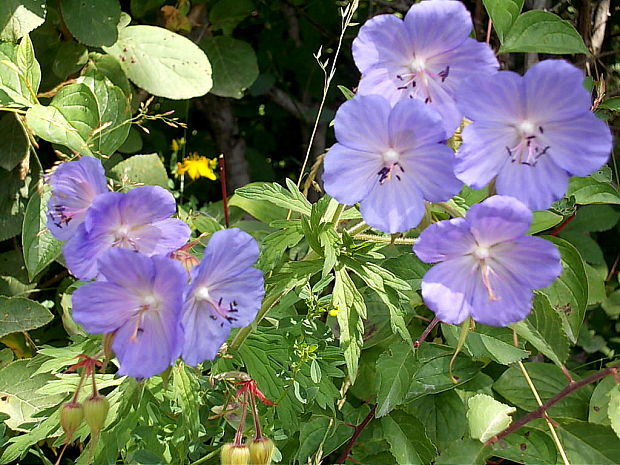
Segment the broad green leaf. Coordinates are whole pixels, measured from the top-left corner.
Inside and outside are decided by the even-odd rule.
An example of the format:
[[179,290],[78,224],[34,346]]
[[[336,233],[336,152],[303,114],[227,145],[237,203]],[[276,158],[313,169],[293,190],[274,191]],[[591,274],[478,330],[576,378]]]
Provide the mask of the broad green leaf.
[[566,197],[574,196],[576,203],[583,205],[604,203],[602,204],[620,204],[620,195],[616,189],[608,182],[602,182],[597,180],[592,177],[572,177],[569,181],[568,191]]
[[533,10],[522,14],[517,18],[509,31],[505,34],[503,43],[499,53],[527,52],[556,54],[564,54],[589,53],[580,35],[569,22],[552,13],[539,10]]
[[37,302],[28,299],[23,297],[10,297],[0,296],[0,337],[16,332],[21,332],[33,330],[45,325],[53,319],[53,316],[49,310]]
[[510,414],[516,412],[516,408],[504,404],[485,394],[478,394],[468,400],[468,406],[467,417],[469,425],[470,434],[472,438],[478,439],[483,443],[503,430],[510,425],[512,418]]
[[80,42],[91,47],[111,46],[117,41],[118,35],[118,30],[117,25],[120,19],[121,9],[118,0],[61,0],[61,6],[63,19],[71,34]]
[[217,0],[211,9],[209,15],[209,21],[214,29],[221,29],[225,35],[230,35],[236,26],[254,10],[254,3],[250,0]]
[[[587,263],[584,263],[588,281],[588,306],[602,303],[606,298],[605,282],[607,274],[607,269],[605,264],[597,266],[593,266]],[[620,309],[616,310],[614,308],[614,313],[620,313]],[[617,303],[620,304],[620,298]]]
[[[521,370],[516,366],[512,366],[501,375],[493,385],[493,389],[509,402],[526,411],[534,411],[538,405]],[[548,363],[529,362],[524,365],[543,402],[548,400],[561,391],[569,384],[561,369]],[[588,404],[592,388],[585,387],[574,392],[550,408],[549,413],[551,417],[567,417],[581,419],[587,418]],[[574,379],[578,379],[574,374]]]
[[47,202],[52,193],[49,189],[45,189],[43,193],[37,192],[33,195],[28,203],[24,217],[22,240],[24,257],[24,261],[31,281],[46,267],[59,256],[61,252],[62,242],[55,239],[47,228]]
[[[277,183],[255,182],[257,183],[251,183],[236,190],[235,195],[249,200],[258,201],[266,201],[276,206],[294,211],[309,216],[311,212],[311,205],[295,187],[294,183],[289,184],[289,188],[294,190],[288,191]],[[273,219],[280,219],[283,217],[279,216]],[[251,208],[248,204],[243,205]],[[247,211],[252,214],[252,211]]]
[[75,41],[63,41],[56,48],[56,53],[51,67],[52,73],[61,81],[67,80],[68,76],[80,72],[88,60],[88,51],[87,47]]
[[494,28],[498,36],[501,44],[503,43],[505,37],[522,10],[524,0],[483,0],[484,5],[490,18],[492,19]]
[[584,318],[588,300],[588,283],[583,261],[574,246],[564,240],[551,236],[544,237],[553,243],[560,249],[563,272],[557,280],[541,292],[548,297],[551,304],[558,312],[562,320],[563,327],[569,339],[575,343]]
[[40,420],[34,416],[43,410],[55,406],[65,395],[56,395],[40,394],[38,390],[56,377],[49,374],[39,374],[33,375],[36,366],[29,366],[30,360],[18,360],[0,370],[0,412],[6,414],[10,417],[4,422],[12,429],[18,431],[26,431],[22,425]]
[[33,45],[28,35],[25,35],[20,42],[16,49],[15,62],[20,72],[20,75],[29,90],[31,98],[34,98],[39,88],[41,80],[41,71],[40,66],[36,58]]
[[532,428],[526,427],[512,433],[493,445],[493,452],[496,456],[519,463],[527,464],[546,465],[556,465],[557,461],[557,454],[556,447],[553,441],[545,432]]
[[23,106],[27,107],[37,103],[36,94],[40,79],[40,71],[39,66],[35,59],[30,40],[26,36],[19,45],[0,42],[0,104],[11,106]]
[[0,253],[0,295],[10,296],[27,295],[29,290],[36,287],[36,283],[30,283],[23,258],[22,251],[12,250],[6,252]]
[[617,384],[609,394],[610,398],[608,409],[608,417],[612,428],[618,437],[620,439],[620,388]]
[[472,439],[463,439],[452,442],[448,447],[443,450],[434,465],[478,465],[486,463],[486,458],[491,455],[491,451],[479,441]]
[[345,268],[336,269],[335,276],[336,276],[333,293],[333,302],[338,311],[337,317],[340,331],[340,344],[343,350],[351,382],[353,383],[357,375],[358,364],[363,342],[364,325],[362,320],[366,313],[366,309],[364,301]]
[[256,55],[250,44],[244,41],[224,36],[206,37],[200,44],[209,59],[213,69],[213,86],[209,92],[224,97],[231,97],[239,99],[243,97],[243,92],[254,83],[258,76],[259,72]]
[[559,436],[571,464],[616,465],[620,463],[620,442],[612,429],[608,426],[597,425],[581,421],[569,421],[561,421],[558,430]]
[[2,138],[0,138],[0,167],[8,171],[12,170],[20,164],[28,155],[30,147],[30,143],[25,129],[16,114],[7,113],[0,117],[0,134],[2,134]]
[[104,51],[118,60],[121,66],[131,81],[151,94],[172,99],[185,99],[205,95],[212,88],[211,66],[207,57],[199,47],[187,38],[162,28],[153,26],[140,25],[126,27],[119,32],[118,42],[109,47],[103,47]]
[[168,177],[164,166],[160,158],[155,152],[151,154],[135,155],[115,165],[109,172],[110,176],[124,184],[136,184],[157,185],[167,189],[168,187]]
[[445,442],[457,440],[465,434],[467,427],[467,422],[465,405],[455,390],[451,390],[443,393],[423,397],[405,406],[406,411],[416,416],[425,426],[427,434],[435,444],[439,441]]
[[376,371],[378,383],[377,396],[377,406],[376,417],[382,417],[386,415],[396,407],[404,402],[405,400],[416,369],[416,363],[411,344],[403,342],[399,342],[391,345],[378,359],[376,363]]
[[50,142],[60,144],[82,155],[93,155],[88,143],[94,130],[99,126],[99,118],[96,98],[86,84],[77,83],[65,86],[59,91],[48,106],[37,104],[27,110],[26,119],[28,125],[36,135]]
[[569,344],[567,336],[561,327],[561,319],[559,315],[550,304],[548,299],[544,295],[536,294],[533,302],[532,311],[525,320],[514,324],[514,328],[519,336],[526,340],[557,365],[561,367],[568,357],[569,351]]
[[544,211],[533,211],[533,220],[528,232],[528,234],[535,234],[553,227],[561,222],[563,218],[562,216],[552,212],[546,210]]
[[238,189],[231,197],[228,203],[229,207],[236,207],[241,209],[260,221],[268,224],[273,221],[286,219],[287,214],[287,210],[284,208],[276,206],[270,201],[264,198],[256,198],[251,195],[245,195],[245,191],[240,194],[239,191],[249,188],[250,192],[253,185],[263,185],[263,183],[250,183]]
[[120,88],[128,96],[130,96],[132,92],[130,84],[125,73],[116,59],[109,55],[92,52],[89,55],[87,65],[82,75],[87,76],[95,77],[102,75],[108,79],[116,86]]
[[610,395],[616,388],[616,383],[613,377],[609,376],[602,379],[595,387],[589,403],[589,407],[588,422],[605,425],[610,425],[610,419],[608,413],[610,402]]
[[5,41],[16,41],[41,25],[45,20],[47,9],[46,0],[2,0],[0,3],[0,40]]
[[620,111],[620,97],[613,97],[608,99],[607,99],[600,103],[598,107],[598,108],[610,110],[616,112]]
[[390,415],[386,416],[381,419],[381,424],[384,434],[384,438],[390,445],[390,450],[399,465],[420,465],[430,463],[435,457],[437,452],[435,447],[426,434],[424,425],[415,417],[407,414],[401,411],[394,411]]

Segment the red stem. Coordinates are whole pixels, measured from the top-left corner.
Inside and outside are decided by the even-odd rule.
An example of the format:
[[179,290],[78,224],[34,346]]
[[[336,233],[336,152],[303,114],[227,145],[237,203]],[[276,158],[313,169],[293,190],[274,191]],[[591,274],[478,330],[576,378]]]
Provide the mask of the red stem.
[[365,419],[359,425],[355,427],[355,430],[351,438],[347,444],[344,450],[336,462],[336,464],[344,464],[348,457],[355,443],[360,435],[366,427],[374,417],[377,406],[377,404],[374,404]]
[[415,349],[417,348],[423,343],[430,333],[440,321],[437,317],[434,317],[427,327],[421,335],[413,344],[413,348]]
[[575,215],[572,215],[565,220],[557,227],[551,232],[550,233],[551,236],[556,236],[572,221],[575,217]]
[[620,367],[620,363],[611,366],[577,382],[571,383],[559,393],[550,399],[537,409],[524,416],[495,436],[486,441],[485,446],[489,446],[499,441],[505,437],[519,429],[529,422],[545,415],[549,408],[569,395],[576,390],[582,387],[592,383],[608,375],[616,373]]
[[221,154],[218,160],[219,164],[220,178],[221,187],[223,200],[223,205],[225,221],[225,224],[228,229],[229,225],[229,213],[227,199],[226,173],[225,165],[224,156],[225,155]]
[[248,401],[247,403],[248,396],[247,391],[244,395],[242,406],[242,412],[238,429],[235,436],[234,443],[235,446],[241,446],[243,439],[243,432],[245,424],[247,413],[247,407]]

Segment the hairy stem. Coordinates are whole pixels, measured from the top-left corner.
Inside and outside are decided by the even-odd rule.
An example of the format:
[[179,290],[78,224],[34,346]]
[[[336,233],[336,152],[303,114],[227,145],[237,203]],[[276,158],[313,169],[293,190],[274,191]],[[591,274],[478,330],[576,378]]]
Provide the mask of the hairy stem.
[[344,450],[336,462],[336,464],[344,464],[350,453],[356,441],[363,431],[374,417],[377,406],[377,404],[374,404],[365,419],[359,425],[355,427],[355,430],[351,438],[347,444]]

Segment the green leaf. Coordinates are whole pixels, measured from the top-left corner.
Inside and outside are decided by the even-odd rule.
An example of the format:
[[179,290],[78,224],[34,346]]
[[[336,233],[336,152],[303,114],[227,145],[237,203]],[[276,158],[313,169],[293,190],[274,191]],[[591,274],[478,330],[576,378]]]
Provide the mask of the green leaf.
[[558,430],[561,442],[563,445],[570,463],[577,464],[616,465],[620,463],[620,442],[612,429],[608,426],[597,425],[581,421],[561,421]]
[[552,242],[560,249],[563,271],[559,278],[547,288],[540,291],[549,298],[552,306],[558,311],[568,338],[575,344],[584,318],[588,300],[588,283],[583,261],[577,250],[568,242],[553,236],[545,236],[546,239]]
[[494,28],[498,36],[501,44],[503,43],[506,35],[519,15],[523,6],[524,0],[483,0],[484,5],[490,18],[492,19]]
[[118,0],[61,0],[61,7],[63,19],[67,27],[71,33],[79,42],[92,47],[111,46],[117,41],[118,35],[118,30],[117,26],[120,19],[121,9]]
[[549,465],[556,465],[557,457],[556,447],[553,441],[545,432],[532,428],[526,427],[512,433],[493,445],[493,453],[497,456],[514,462],[526,464]]
[[562,216],[552,212],[546,210],[544,211],[533,211],[533,220],[528,232],[528,234],[535,234],[539,232],[544,231],[558,224],[563,220]]
[[38,421],[35,416],[44,409],[55,406],[65,395],[40,394],[37,390],[56,378],[52,375],[43,373],[34,375],[36,365],[30,367],[30,360],[18,360],[0,370],[0,412],[6,414],[10,417],[4,422],[12,429],[18,431],[26,431],[21,425]]
[[209,19],[214,30],[221,29],[225,35],[230,35],[236,26],[251,13],[254,8],[254,3],[250,0],[218,0],[210,10]]
[[[265,201],[282,208],[289,209],[310,217],[311,209],[311,204],[296,188],[294,183],[288,184],[290,192],[277,183],[255,182],[257,183],[251,183],[236,190],[235,195],[244,199],[255,201]],[[283,217],[279,215],[276,219],[280,219]],[[247,211],[252,214],[252,211],[246,210]]]
[[614,97],[607,99],[600,103],[598,107],[598,108],[603,109],[610,110],[616,112],[620,111],[620,97]]
[[616,383],[613,377],[609,376],[602,379],[596,386],[590,400],[589,407],[588,422],[605,425],[610,425],[610,420],[608,412],[610,401],[610,395],[616,388]]
[[386,415],[396,407],[405,401],[416,368],[414,355],[411,344],[399,342],[391,345],[378,359],[376,363],[376,372],[378,381],[377,398],[377,406],[376,417],[382,417]]
[[53,316],[49,310],[37,302],[28,299],[23,297],[10,297],[0,296],[0,337],[16,332],[20,332],[29,331],[44,326],[52,320]]
[[17,66],[20,71],[23,80],[29,90],[31,98],[34,99],[39,88],[41,80],[41,71],[40,66],[36,58],[33,45],[28,35],[25,35],[20,42],[16,49],[16,53],[15,57]]
[[84,77],[98,78],[101,74],[111,81],[114,85],[118,87],[129,97],[132,93],[131,87],[126,75],[118,61],[111,56],[106,54],[94,53],[89,53],[88,62],[83,72]]
[[213,69],[213,86],[209,92],[219,96],[239,99],[243,97],[243,92],[252,85],[258,76],[259,72],[256,55],[251,45],[244,41],[224,36],[206,37],[200,44],[210,61]]
[[484,460],[491,454],[488,448],[487,448],[479,441],[472,439],[463,439],[452,442],[448,447],[443,450],[434,465],[479,465],[487,462]]
[[341,268],[335,270],[335,281],[333,293],[333,302],[338,311],[337,317],[340,331],[340,344],[343,349],[348,371],[352,384],[357,376],[358,364],[363,342],[364,325],[362,320],[366,314],[366,309],[364,301],[361,295],[345,269]]
[[153,26],[140,25],[126,27],[120,31],[118,41],[110,47],[103,47],[104,51],[118,60],[121,66],[131,81],[151,94],[172,99],[188,99],[206,94],[212,88],[211,66],[207,57],[199,47],[187,38],[162,28]]
[[574,196],[576,203],[583,205],[604,203],[602,204],[620,204],[620,195],[616,189],[608,182],[602,182],[590,177],[572,177],[569,181],[568,191],[566,197]]
[[617,384],[609,394],[610,398],[608,409],[608,417],[612,428],[618,437],[620,439],[620,388]]
[[15,114],[7,113],[0,118],[0,134],[2,134],[0,141],[0,167],[8,171],[12,170],[20,164],[28,155],[30,147],[30,143],[26,131],[18,117]]
[[24,260],[31,281],[46,267],[60,255],[61,251],[62,243],[53,237],[47,227],[47,203],[51,195],[51,191],[48,188],[43,193],[37,192],[32,196],[25,211],[22,237]]
[[[508,401],[523,410],[532,411],[536,409],[538,405],[525,378],[517,366],[512,366],[501,375],[493,385],[493,389]],[[559,367],[546,363],[529,362],[524,365],[543,402],[547,401],[561,391],[568,385],[568,381]],[[587,418],[588,406],[591,390],[590,388],[581,388],[560,401],[549,409],[550,417],[567,417],[581,419]]]
[[548,299],[544,295],[536,294],[533,301],[532,311],[525,320],[514,324],[514,328],[519,336],[525,339],[539,351],[560,367],[561,367],[568,357],[569,351],[569,344],[568,339],[565,333],[561,328],[561,320],[559,315],[551,305]]
[[426,396],[411,403],[406,406],[405,410],[413,414],[425,424],[426,432],[434,443],[441,441],[447,442],[457,440],[465,434],[467,426],[467,422],[465,405],[455,390],[451,390],[439,394]]
[[85,155],[93,155],[89,145],[93,131],[99,126],[99,119],[97,101],[91,90],[85,84],[78,83],[65,86],[59,91],[48,106],[37,104],[27,110],[26,119],[28,125],[36,135],[50,142],[63,145],[77,153]]
[[5,41],[16,41],[41,25],[45,20],[46,13],[47,9],[45,0],[3,0],[0,3],[0,40]]
[[539,10],[533,10],[522,14],[518,17],[504,38],[500,53],[527,52],[555,54],[574,54],[578,53],[589,54],[581,36],[569,22],[552,13]]
[[516,408],[504,404],[485,394],[478,394],[469,399],[468,404],[467,418],[471,437],[479,440],[483,443],[509,426],[512,421],[510,414],[516,412]]
[[0,42],[0,103],[9,106],[23,106],[27,107],[37,103],[36,94],[40,79],[40,71],[39,66],[34,57],[31,41],[26,36],[19,45]]
[[127,159],[120,162],[110,169],[109,173],[112,178],[117,180],[125,185],[130,184],[137,184],[156,185],[168,189],[168,178],[166,170],[157,153],[145,154],[135,155]]
[[435,457],[437,452],[435,447],[426,434],[424,425],[415,417],[407,414],[401,411],[396,411],[381,419],[381,424],[384,434],[384,438],[390,445],[390,450],[399,465],[420,465],[430,463]]

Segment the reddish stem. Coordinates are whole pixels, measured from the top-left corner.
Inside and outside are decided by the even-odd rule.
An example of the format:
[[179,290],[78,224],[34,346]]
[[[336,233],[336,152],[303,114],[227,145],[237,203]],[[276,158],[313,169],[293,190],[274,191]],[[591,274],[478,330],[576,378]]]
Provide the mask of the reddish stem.
[[336,464],[344,464],[348,457],[355,443],[360,435],[366,427],[374,417],[377,406],[377,404],[374,404],[365,419],[359,425],[355,427],[355,430],[351,438],[347,444],[344,450],[336,462]]
[[556,236],[572,221],[575,217],[575,215],[572,215],[566,219],[557,227],[551,232],[550,233],[551,236]]
[[417,348],[423,343],[430,333],[440,321],[437,317],[434,317],[427,327],[421,335],[413,344],[413,348],[415,349]]
[[225,224],[228,229],[229,225],[229,213],[227,199],[226,173],[224,156],[225,155],[221,154],[218,159],[219,164],[220,178],[221,187],[223,200],[223,205],[225,221]]
[[247,413],[248,395],[246,391],[243,398],[242,407],[242,412],[238,429],[235,436],[234,443],[235,446],[241,446],[243,439],[243,432],[245,424]]
[[592,383],[608,375],[616,373],[620,367],[620,363],[616,364],[579,381],[571,383],[559,393],[550,399],[537,409],[524,416],[495,436],[486,441],[485,446],[489,446],[499,441],[505,437],[519,429],[529,422],[545,415],[549,408],[569,395],[576,390],[582,387]]

